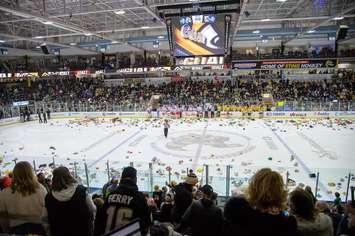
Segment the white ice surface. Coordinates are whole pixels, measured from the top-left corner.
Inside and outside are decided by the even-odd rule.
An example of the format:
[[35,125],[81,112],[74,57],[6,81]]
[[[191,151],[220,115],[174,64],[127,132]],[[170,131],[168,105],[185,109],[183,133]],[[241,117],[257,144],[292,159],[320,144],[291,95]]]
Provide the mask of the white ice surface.
[[[205,182],[206,163],[209,167],[209,182],[221,196],[226,194],[226,165],[232,165],[231,174],[232,179],[230,189],[245,187],[248,180],[256,170],[265,167],[269,167],[278,171],[286,178],[286,171],[289,171],[289,177],[296,181],[297,185],[301,183],[311,186],[314,191],[316,179],[308,177],[310,173],[320,172],[319,194],[322,199],[331,199],[335,191],[339,191],[344,196],[349,172],[355,173],[355,134],[354,125],[327,127],[328,121],[309,122],[302,126],[297,127],[289,122],[282,122],[259,120],[254,121],[223,119],[194,121],[186,120],[172,120],[168,138],[164,137],[161,121],[150,121],[126,119],[121,123],[112,124],[109,120],[98,124],[90,123],[85,125],[69,124],[69,120],[52,120],[47,124],[40,124],[33,122],[11,125],[0,128],[0,153],[4,158],[2,165],[2,171],[12,169],[14,159],[20,160],[35,161],[37,167],[42,164],[48,164],[55,160],[56,165],[61,164],[74,168],[73,162],[77,161],[77,171],[84,180],[84,162],[86,162],[89,170],[90,186],[95,187],[101,187],[107,180],[107,160],[114,175],[118,175],[123,166],[127,166],[131,161],[138,170],[139,174],[138,184],[141,189],[147,191],[151,190],[150,181],[149,162],[153,163],[153,184],[163,185],[168,179],[167,166],[172,167],[171,179],[179,181],[185,175],[187,169],[192,168],[198,173],[200,179]],[[54,146],[56,150],[49,149],[50,146]],[[334,188],[329,183],[336,183]],[[310,129],[309,125],[315,126]]]

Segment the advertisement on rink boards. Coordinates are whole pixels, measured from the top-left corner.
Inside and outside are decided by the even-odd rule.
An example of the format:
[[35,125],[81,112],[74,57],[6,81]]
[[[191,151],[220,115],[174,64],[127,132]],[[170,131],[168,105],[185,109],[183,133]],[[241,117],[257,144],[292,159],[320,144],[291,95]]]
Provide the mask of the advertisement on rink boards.
[[233,62],[232,64],[232,68],[235,69],[259,69],[263,70],[284,69],[307,69],[330,68],[336,68],[338,63],[338,59],[330,59],[326,60],[276,60],[254,61],[244,61],[246,62],[241,61]]

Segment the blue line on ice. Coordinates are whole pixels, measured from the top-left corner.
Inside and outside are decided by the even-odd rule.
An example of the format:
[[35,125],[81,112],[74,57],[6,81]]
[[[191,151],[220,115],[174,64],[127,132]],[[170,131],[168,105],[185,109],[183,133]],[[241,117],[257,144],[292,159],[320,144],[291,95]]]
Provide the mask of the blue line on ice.
[[139,129],[139,130],[132,134],[132,135],[128,137],[120,143],[114,147],[109,151],[97,159],[92,162],[92,163],[88,166],[91,167],[95,165],[99,162],[105,158],[113,152],[123,145],[138,134],[144,129],[144,125],[142,125]]

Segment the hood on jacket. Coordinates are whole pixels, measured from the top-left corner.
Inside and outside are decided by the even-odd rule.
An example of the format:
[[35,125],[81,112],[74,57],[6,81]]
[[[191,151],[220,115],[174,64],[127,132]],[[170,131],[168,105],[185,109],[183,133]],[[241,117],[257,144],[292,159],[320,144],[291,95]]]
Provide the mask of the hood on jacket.
[[72,184],[68,186],[67,187],[67,188],[60,191],[52,191],[52,193],[53,197],[59,201],[69,201],[73,196],[75,192],[78,185],[77,183],[73,184]]
[[308,221],[303,219],[297,218],[297,222],[298,230],[303,233],[301,234],[310,235],[319,235],[319,233],[329,232],[328,231],[332,232],[332,222],[329,216],[326,215],[322,213],[320,213],[315,219],[314,221]]

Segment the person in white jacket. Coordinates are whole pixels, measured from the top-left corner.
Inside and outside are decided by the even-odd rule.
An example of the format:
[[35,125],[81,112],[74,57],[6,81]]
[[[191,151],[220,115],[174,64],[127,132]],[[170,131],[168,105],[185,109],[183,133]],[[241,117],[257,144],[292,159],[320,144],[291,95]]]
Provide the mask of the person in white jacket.
[[13,171],[13,177],[11,185],[0,192],[0,224],[5,233],[18,234],[33,234],[44,235],[45,233],[42,223],[42,213],[44,209],[45,197],[47,193],[46,189],[39,183],[32,167],[30,163],[22,161],[16,164]]
[[315,208],[314,201],[312,197],[309,193],[304,190],[300,188],[296,188],[292,193],[291,191],[289,198],[290,214],[296,217],[297,223],[297,228],[299,235],[304,236],[333,236],[333,226],[331,218],[323,213],[319,213]]

